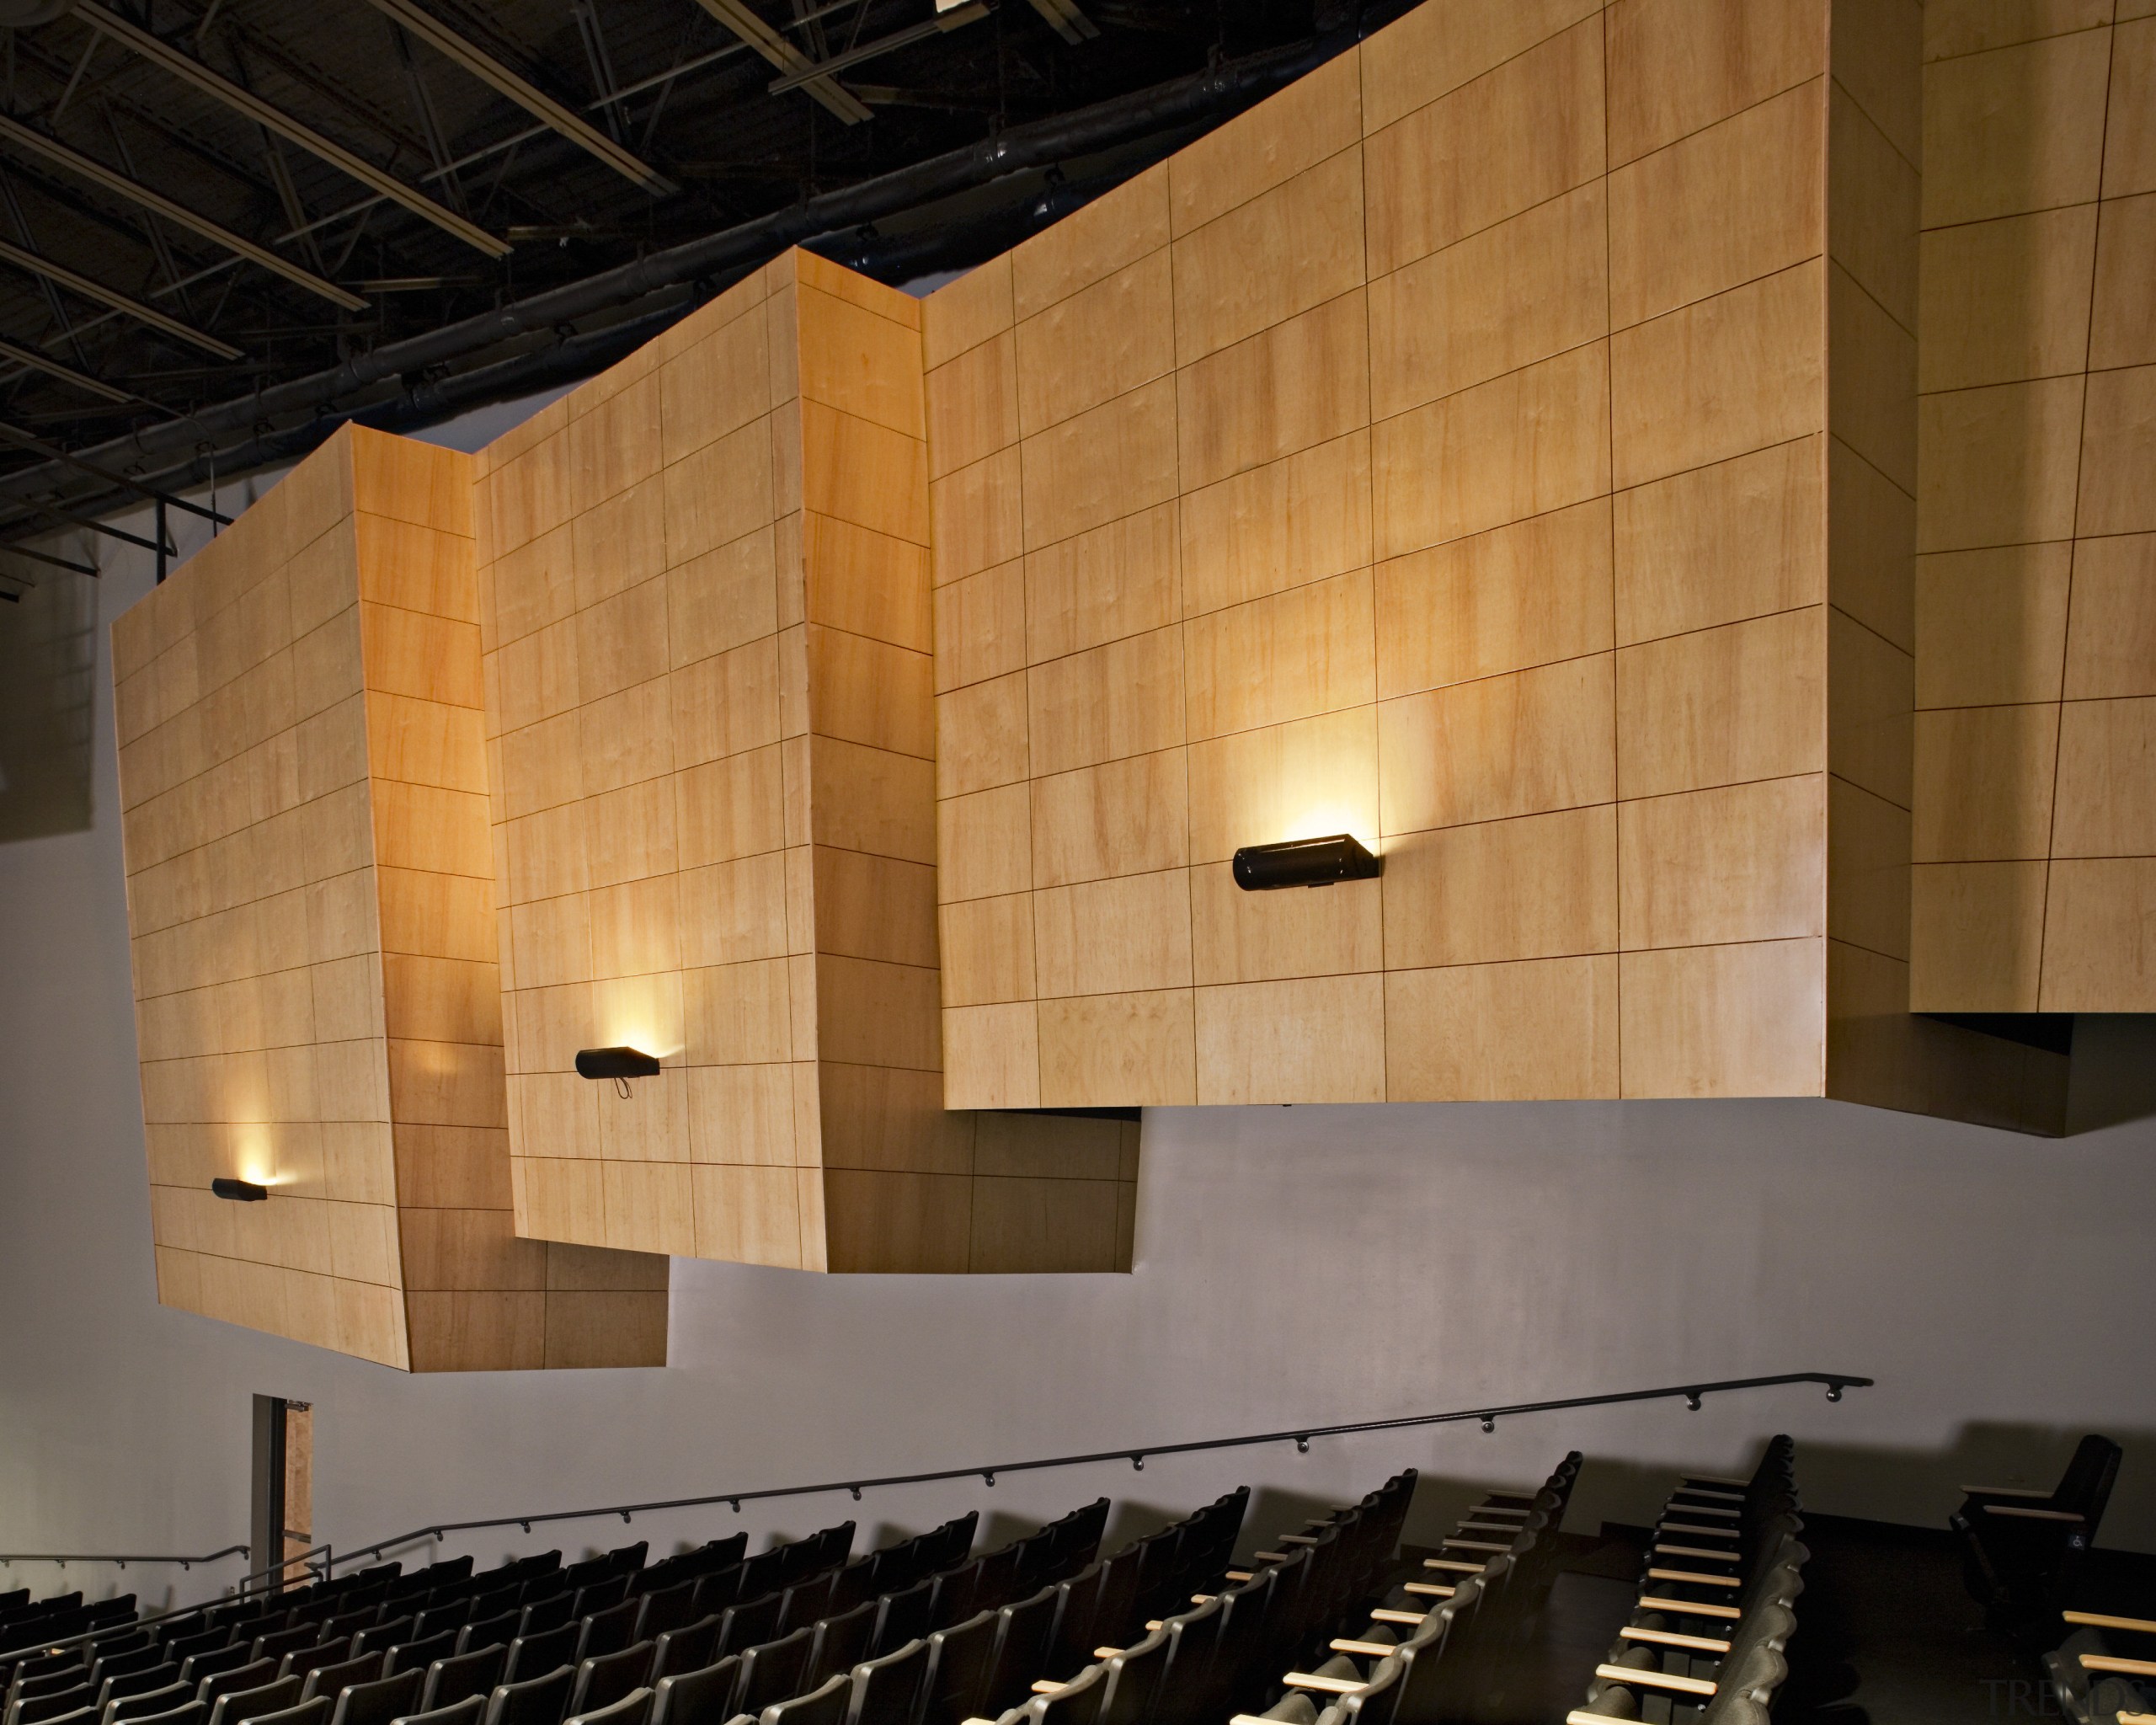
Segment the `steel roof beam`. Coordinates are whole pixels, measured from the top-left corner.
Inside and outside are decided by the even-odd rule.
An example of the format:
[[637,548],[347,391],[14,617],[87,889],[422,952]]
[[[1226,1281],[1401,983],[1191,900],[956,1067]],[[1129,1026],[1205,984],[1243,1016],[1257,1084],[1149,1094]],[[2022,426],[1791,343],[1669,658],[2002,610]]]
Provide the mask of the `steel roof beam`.
[[657,195],[670,193],[677,189],[662,175],[593,126],[409,0],[370,0],[376,8],[428,45],[521,107],[623,177]]
[[807,84],[811,79],[830,75],[986,17],[989,10],[982,0],[969,0],[954,8],[940,11],[937,16],[841,52],[772,81],[768,88],[774,95]]
[[505,256],[511,248],[504,242],[261,98],[227,79],[198,60],[91,0],[70,0],[69,14],[228,107],[335,167],[403,207],[490,257]]
[[0,113],[0,138],[40,155],[64,170],[89,180],[146,210],[153,212],[344,308],[355,311],[366,309],[366,302],[130,177],[14,119]]
[[5,262],[121,312],[140,323],[227,360],[243,358],[243,351],[153,307],[32,251],[0,240],[0,262]]
[[830,76],[818,73],[813,62],[786,38],[749,8],[743,0],[698,0],[703,9],[785,75],[807,74],[799,87],[841,120],[851,125],[872,117],[871,109]]

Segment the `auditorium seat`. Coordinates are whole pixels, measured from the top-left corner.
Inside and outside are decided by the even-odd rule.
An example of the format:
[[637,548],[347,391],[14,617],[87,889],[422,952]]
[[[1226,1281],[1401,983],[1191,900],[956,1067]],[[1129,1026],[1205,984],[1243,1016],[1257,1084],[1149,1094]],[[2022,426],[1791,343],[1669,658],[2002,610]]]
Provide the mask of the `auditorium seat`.
[[211,1706],[207,1725],[238,1725],[262,1716],[291,1709],[300,1703],[302,1680],[288,1675],[251,1689],[225,1691]]
[[483,1698],[504,1678],[508,1649],[504,1644],[498,1644],[436,1659],[427,1668],[418,1706],[422,1713],[451,1706],[470,1696]]
[[800,1692],[814,1634],[813,1629],[805,1626],[787,1636],[743,1651],[739,1689],[732,1704],[735,1713],[760,1714],[764,1708]]
[[[114,1721],[141,1719],[179,1708],[191,1701],[200,1701],[206,1712],[212,1703],[193,1692],[182,1682],[149,1691],[109,1701],[95,1713],[102,1725],[114,1725]],[[22,1725],[34,1725],[34,1717],[27,1709],[22,1716]]]
[[415,1708],[422,1683],[422,1674],[415,1670],[371,1681],[349,1685],[338,1691],[328,1725],[388,1725],[389,1721]]
[[609,1706],[632,1690],[648,1686],[654,1653],[654,1643],[640,1642],[630,1648],[584,1659],[578,1664],[565,1711],[573,1714],[581,1714]]
[[448,1630],[425,1639],[400,1642],[387,1648],[385,1675],[397,1675],[407,1670],[425,1671],[435,1661],[452,1656],[456,1651],[456,1631]]
[[486,1699],[483,1695],[470,1695],[437,1708],[400,1716],[391,1725],[479,1725],[485,1709]]
[[641,1601],[627,1599],[587,1615],[579,1621],[572,1662],[579,1664],[589,1658],[618,1653],[632,1645]]
[[574,1672],[565,1664],[544,1674],[524,1681],[503,1683],[490,1692],[482,1725],[560,1725]]
[[535,1635],[521,1636],[510,1642],[503,1682],[513,1685],[549,1673],[558,1667],[574,1669],[574,1654],[579,1630],[571,1623]]
[[602,1708],[572,1715],[565,1725],[647,1725],[653,1695],[648,1689],[640,1688]]
[[515,1637],[521,1615],[520,1611],[512,1611],[467,1624],[457,1632],[456,1650],[460,1654],[476,1651],[496,1645],[505,1646]]
[[[872,1644],[884,1601],[868,1601],[838,1616],[821,1620],[813,1626],[813,1637],[804,1681],[814,1686],[831,1677],[847,1674],[872,1656]],[[918,1638],[909,1637],[906,1645]]]
[[[317,1669],[344,1663],[350,1658],[350,1640],[344,1639],[302,1648],[285,1655],[279,1663],[279,1674],[305,1676]],[[183,1665],[183,1682],[186,1678],[187,1667]]]
[[2092,1434],[2082,1438],[2057,1486],[2051,1491],[1966,1486],[1964,1502],[1949,1523],[1962,1545],[1966,1586],[1994,1627],[2021,1635],[2053,1622],[2086,1551],[2093,1545],[2116,1480],[2123,1451],[2110,1439]]
[[[652,1714],[648,1725],[723,1725],[732,1717],[731,1702],[737,1684],[740,1666],[739,1656],[730,1656],[696,1671],[670,1675],[660,1680],[654,1689]],[[504,1725],[490,1718],[485,1725]]]
[[2070,1609],[2061,1615],[2070,1631],[2060,1645],[2043,1657],[2044,1670],[2060,1708],[2078,1725],[2113,1725],[2118,1716],[2156,1711],[2156,1621]]
[[851,1668],[848,1706],[843,1725],[911,1725],[928,1665],[929,1643],[922,1638],[877,1658],[858,1662]]
[[[935,1631],[926,1639],[926,1662],[923,1669],[918,1714],[920,1725],[958,1725],[976,1711],[975,1696],[984,1697],[979,1705],[985,1708],[987,1682],[1003,1620],[1001,1610],[983,1610],[959,1624]],[[1051,1592],[1049,1610],[1054,1609]]]
[[381,1680],[383,1674],[383,1657],[373,1654],[315,1668],[305,1676],[301,1700],[311,1700],[320,1695],[334,1700],[343,1690],[352,1685]]
[[717,1643],[721,1619],[714,1614],[683,1627],[662,1632],[654,1638],[654,1685],[664,1677],[702,1669],[717,1658]]
[[[835,1675],[814,1690],[765,1707],[758,1717],[758,1725],[845,1725],[849,1706],[851,1685],[849,1674]],[[629,1725],[639,1725],[639,1722],[629,1722]]]

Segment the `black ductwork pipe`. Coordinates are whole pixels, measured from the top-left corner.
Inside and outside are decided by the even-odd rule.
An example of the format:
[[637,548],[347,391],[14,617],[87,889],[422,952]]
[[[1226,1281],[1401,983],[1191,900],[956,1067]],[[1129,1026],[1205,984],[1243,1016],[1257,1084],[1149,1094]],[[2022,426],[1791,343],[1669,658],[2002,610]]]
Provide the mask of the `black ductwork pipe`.
[[[340,413],[337,404],[355,394],[665,290],[744,272],[794,243],[853,229],[1017,174],[1122,146],[1165,131],[1226,119],[1342,52],[1380,21],[1373,8],[1358,24],[1029,125],[555,289],[360,355],[341,364],[77,452],[84,457],[140,474],[162,458],[185,457],[155,474],[157,488],[176,491],[208,477],[202,443],[300,414],[312,421],[282,434],[270,432],[216,459],[217,471],[228,474],[312,448],[347,419],[413,422],[417,416],[397,401]],[[64,469],[48,462],[0,478],[0,496],[54,495]],[[504,396],[499,375],[484,396],[456,377],[430,387],[443,407]],[[562,343],[587,370],[606,364],[611,330]],[[560,374],[572,354],[553,362],[530,355],[486,371],[526,366]]]

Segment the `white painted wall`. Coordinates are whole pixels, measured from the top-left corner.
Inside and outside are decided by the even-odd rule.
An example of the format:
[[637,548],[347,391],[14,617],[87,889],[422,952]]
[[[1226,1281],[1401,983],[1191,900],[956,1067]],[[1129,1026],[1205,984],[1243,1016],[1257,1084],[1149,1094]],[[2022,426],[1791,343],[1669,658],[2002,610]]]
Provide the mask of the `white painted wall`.
[[[2156,1202],[2156,1040],[2143,1021],[2084,1021],[2074,1094],[2084,1131],[2054,1142],[1837,1104],[1787,1103],[1464,1105],[1155,1111],[1146,1121],[1135,1273],[1127,1277],[842,1278],[677,1260],[667,1370],[413,1377],[157,1306],[154,1300],[105,665],[93,831],[0,847],[0,1551],[201,1551],[246,1536],[248,1395],[263,1391],[315,1402],[316,1533],[349,1546],[428,1521],[912,1470],[1800,1369],[1876,1375],[1836,1407],[1813,1388],[1731,1396],[1693,1415],[1673,1402],[1361,1438],[1045,1475],[811,1501],[742,1518],[752,1530],[800,1531],[853,1513],[865,1529],[921,1526],[969,1506],[1038,1519],[1102,1490],[1159,1519],[1245,1480],[1273,1493],[1256,1525],[1277,1530],[1289,1500],[1334,1501],[1407,1464],[1457,1481],[1539,1477],[1570,1445],[1593,1456],[1572,1525],[1646,1514],[1678,1465],[1732,1471],[1768,1433],[1791,1431],[1812,1508],[1939,1525],[1961,1479],[2042,1479],[2085,1429],[2105,1429],[2130,1450],[2103,1541],[2156,1550],[2156,1384],[2147,1343]],[[741,1525],[724,1508],[637,1521],[657,1548]],[[75,1567],[69,1579],[162,1596],[167,1572]],[[115,564],[102,584],[106,620],[147,588],[147,570]],[[574,1551],[622,1538],[619,1523],[584,1522],[554,1535]],[[15,1566],[0,1584],[53,1585],[50,1567]],[[533,1541],[479,1541],[482,1562]]]

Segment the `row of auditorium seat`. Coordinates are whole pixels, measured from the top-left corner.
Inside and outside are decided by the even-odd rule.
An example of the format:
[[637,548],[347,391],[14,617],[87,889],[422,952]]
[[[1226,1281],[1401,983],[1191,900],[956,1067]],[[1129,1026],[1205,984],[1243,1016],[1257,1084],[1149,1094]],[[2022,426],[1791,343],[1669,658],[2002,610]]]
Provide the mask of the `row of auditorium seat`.
[[1588,1689],[1586,1705],[1567,1714],[1567,1725],[1591,1725],[1611,1718],[1673,1722],[1672,1725],[1765,1725],[1774,1696],[1788,1671],[1783,1652],[1797,1624],[1794,1609],[1808,1553],[1801,1542],[1790,1439],[1777,1435],[1749,1480],[1689,1475],[1667,1500],[1654,1533],[1636,1605]]
[[1555,1578],[1557,1551],[1551,1537],[1563,1517],[1582,1461],[1577,1452],[1566,1455],[1540,1488],[1529,1493],[1491,1488],[1440,1542],[1438,1551],[1375,1596],[1353,1600],[1340,1625],[1348,1632],[1330,1634],[1295,1652],[1316,1657],[1276,1678],[1262,1712],[1239,1717],[1247,1725],[1257,1719],[1305,1725],[1417,1725],[1463,1716],[1487,1680],[1493,1666],[1538,1609]]

